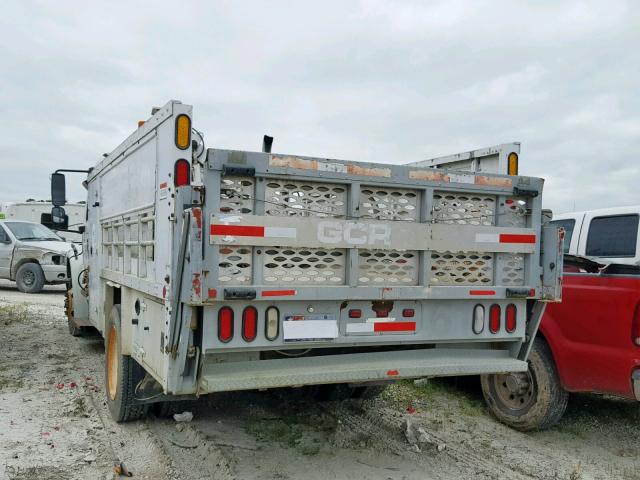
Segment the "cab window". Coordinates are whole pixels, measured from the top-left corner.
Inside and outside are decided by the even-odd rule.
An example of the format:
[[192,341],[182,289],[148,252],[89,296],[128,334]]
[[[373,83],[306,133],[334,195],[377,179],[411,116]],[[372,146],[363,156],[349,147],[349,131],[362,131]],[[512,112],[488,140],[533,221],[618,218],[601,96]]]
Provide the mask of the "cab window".
[[0,224],[0,242],[2,243],[6,243],[10,241],[10,239],[8,235],[2,226]]
[[587,240],[586,251],[586,256],[605,257],[634,257],[636,253],[636,246],[637,242],[639,218],[637,214],[632,214],[628,215],[606,216],[593,218],[590,223]]
[[559,219],[561,220],[556,220],[549,222],[558,227],[563,227],[565,231],[564,248],[564,253],[569,253],[572,236],[574,230],[575,224],[575,219]]

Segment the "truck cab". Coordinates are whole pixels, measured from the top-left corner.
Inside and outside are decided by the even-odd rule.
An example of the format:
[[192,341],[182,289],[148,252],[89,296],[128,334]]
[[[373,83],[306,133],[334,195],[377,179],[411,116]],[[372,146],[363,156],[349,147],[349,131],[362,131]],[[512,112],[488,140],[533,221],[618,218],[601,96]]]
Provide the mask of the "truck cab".
[[32,222],[13,220],[0,220],[0,278],[15,281],[19,290],[26,293],[37,293],[41,291],[45,284],[56,284],[65,283],[68,279],[66,265],[66,257],[72,246],[45,226]]
[[602,263],[612,263],[636,265],[640,264],[640,232],[638,227],[640,215],[640,206],[636,205],[567,213],[554,215],[552,223],[565,229],[565,253],[588,257]]

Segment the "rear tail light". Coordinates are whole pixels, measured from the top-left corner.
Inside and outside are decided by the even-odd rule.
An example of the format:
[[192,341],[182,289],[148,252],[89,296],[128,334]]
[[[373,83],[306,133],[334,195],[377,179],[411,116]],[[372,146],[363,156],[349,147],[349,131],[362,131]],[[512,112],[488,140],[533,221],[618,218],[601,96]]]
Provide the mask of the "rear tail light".
[[183,150],[187,149],[190,145],[191,141],[191,120],[188,115],[184,114],[179,114],[176,118],[175,141],[176,145],[179,149]]
[[407,318],[411,318],[414,317],[415,313],[414,309],[403,309],[402,313],[403,317]]
[[243,339],[247,342],[251,342],[256,339],[257,331],[257,312],[256,308],[252,306],[249,306],[244,309],[242,316],[242,335]]
[[267,339],[271,341],[275,340],[278,336],[279,332],[279,312],[276,307],[270,306],[272,307],[268,307],[265,313],[265,335]]
[[512,333],[516,330],[517,322],[517,309],[514,304],[510,304],[506,307],[505,320],[505,328],[508,333]]
[[511,152],[508,156],[508,175],[518,175],[518,154],[515,152]]
[[499,305],[495,304],[490,307],[489,314],[489,328],[490,332],[494,334],[498,332],[500,328],[500,323],[501,309]]
[[361,318],[362,314],[362,311],[359,309],[350,309],[348,314],[349,318]]
[[230,341],[233,337],[234,325],[234,314],[233,310],[229,307],[222,307],[218,313],[218,338],[221,342],[226,343]]
[[180,159],[176,161],[174,169],[174,185],[177,187],[188,185],[190,184],[190,165],[188,161],[184,159]]
[[636,346],[640,346],[640,302],[636,307],[632,321],[632,341]]
[[472,329],[475,334],[480,334],[484,329],[484,320],[485,310],[482,305],[475,305],[473,312],[473,318]]

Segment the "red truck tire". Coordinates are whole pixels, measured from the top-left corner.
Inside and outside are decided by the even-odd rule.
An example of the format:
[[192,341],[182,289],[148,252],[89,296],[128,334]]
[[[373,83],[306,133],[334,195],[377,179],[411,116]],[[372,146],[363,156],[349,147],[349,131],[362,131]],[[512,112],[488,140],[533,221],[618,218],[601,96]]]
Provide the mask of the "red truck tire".
[[568,399],[568,392],[562,388],[551,350],[545,340],[541,338],[536,338],[528,359],[529,371],[522,373],[500,374],[485,375],[480,378],[484,397],[491,412],[497,419],[515,429],[522,431],[526,431],[549,428],[558,422],[566,410]]

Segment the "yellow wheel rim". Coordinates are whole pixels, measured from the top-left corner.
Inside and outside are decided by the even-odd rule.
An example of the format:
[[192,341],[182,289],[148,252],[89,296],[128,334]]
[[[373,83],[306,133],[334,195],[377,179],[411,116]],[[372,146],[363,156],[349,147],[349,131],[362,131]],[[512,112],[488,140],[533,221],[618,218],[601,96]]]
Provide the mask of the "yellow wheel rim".
[[117,368],[117,334],[115,326],[112,326],[109,332],[107,344],[106,356],[107,378],[107,392],[111,400],[115,400],[117,392],[118,375]]

